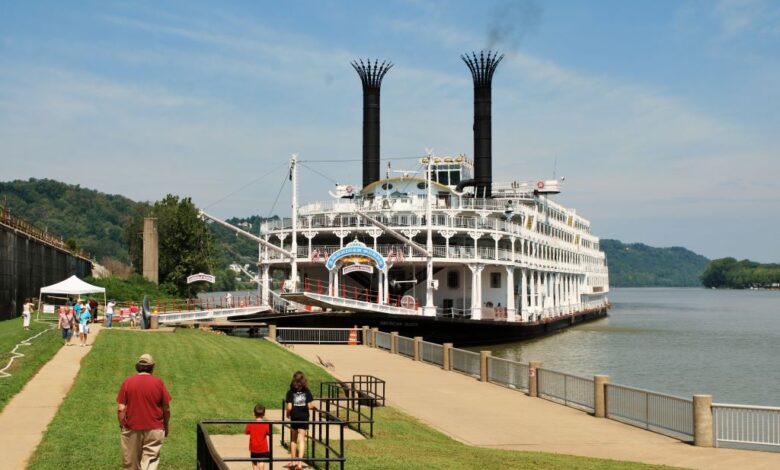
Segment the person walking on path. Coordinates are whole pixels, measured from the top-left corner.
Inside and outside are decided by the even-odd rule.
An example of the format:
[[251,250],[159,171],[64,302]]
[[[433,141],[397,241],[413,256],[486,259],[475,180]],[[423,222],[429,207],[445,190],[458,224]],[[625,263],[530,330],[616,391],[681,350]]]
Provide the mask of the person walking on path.
[[114,300],[110,299],[106,305],[104,314],[105,318],[105,326],[110,329],[112,326],[112,322],[115,304]]
[[[308,383],[302,371],[296,371],[293,376],[289,389],[286,396],[286,412],[291,421],[309,421],[309,410],[316,408],[313,402],[313,396],[308,387]],[[290,446],[291,458],[295,460],[289,464],[290,467],[295,466],[296,470],[302,469],[302,460],[304,456],[306,448],[306,440],[308,424],[297,424],[293,423],[291,426],[291,441]]]
[[69,346],[73,333],[73,328],[75,320],[74,316],[69,307],[65,306],[60,309],[58,320],[58,329],[62,329],[62,337],[64,346]]
[[78,318],[79,324],[79,332],[80,346],[82,347],[86,346],[88,336],[89,332],[89,323],[91,316],[88,308],[83,308],[86,306],[82,306],[81,312]]
[[[263,458],[270,459],[269,445],[270,425],[263,422],[266,410],[262,404],[257,404],[254,409],[255,422],[246,425],[244,433],[250,436],[249,442],[250,458],[257,459]],[[265,462],[257,462],[253,461],[252,466],[253,470],[265,470]]]
[[23,320],[23,326],[25,330],[29,330],[31,317],[33,311],[35,306],[31,299],[28,298],[23,305],[23,310],[22,314]]
[[170,406],[171,397],[163,381],[159,378],[152,375],[155,363],[150,354],[142,354],[135,365],[137,374],[127,378],[121,385],[117,398],[117,415],[121,432],[121,440],[123,460],[123,469],[128,470],[157,470],[159,462],[160,452],[165,439],[169,433]]

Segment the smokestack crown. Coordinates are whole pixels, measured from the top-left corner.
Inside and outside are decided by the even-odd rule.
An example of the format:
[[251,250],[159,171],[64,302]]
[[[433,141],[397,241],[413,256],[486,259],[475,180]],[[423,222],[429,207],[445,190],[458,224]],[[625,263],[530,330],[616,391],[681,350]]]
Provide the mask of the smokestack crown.
[[376,59],[372,64],[370,59],[364,63],[362,59],[351,62],[351,64],[358,74],[362,82],[364,89],[379,89],[381,86],[381,82],[385,75],[393,65],[390,61],[384,61],[380,64]]
[[495,69],[504,57],[503,53],[499,56],[497,52],[489,51],[480,51],[479,56],[472,51],[471,56],[464,54],[461,57],[471,71],[475,88],[480,87],[490,87]]

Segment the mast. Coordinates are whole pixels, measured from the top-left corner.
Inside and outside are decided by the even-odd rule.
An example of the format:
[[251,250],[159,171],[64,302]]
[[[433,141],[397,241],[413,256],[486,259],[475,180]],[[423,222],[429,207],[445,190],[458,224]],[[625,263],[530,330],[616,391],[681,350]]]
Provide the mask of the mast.
[[432,214],[431,195],[432,191],[431,186],[431,171],[433,159],[433,152],[429,152],[426,176],[426,186],[427,190],[426,199],[426,222],[427,234],[426,247],[427,251],[426,262],[426,300],[423,312],[424,316],[436,316],[436,308],[434,303],[433,255],[432,226],[431,218]]
[[292,283],[291,291],[296,292],[297,290],[297,281],[298,277],[297,268],[297,226],[298,218],[297,214],[298,210],[297,197],[297,164],[298,154],[292,154],[290,160],[290,173],[292,192],[291,200],[292,226],[292,234],[291,249],[292,255],[290,279]]

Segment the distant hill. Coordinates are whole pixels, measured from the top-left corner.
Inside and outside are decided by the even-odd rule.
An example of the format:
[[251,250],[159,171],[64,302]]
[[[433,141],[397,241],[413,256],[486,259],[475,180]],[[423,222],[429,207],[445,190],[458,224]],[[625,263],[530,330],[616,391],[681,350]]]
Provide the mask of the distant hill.
[[6,202],[11,212],[43,228],[90,254],[97,262],[106,256],[113,257],[125,263],[129,262],[129,255],[123,233],[124,226],[128,220],[144,210],[147,206],[119,195],[110,195],[78,185],[70,185],[55,180],[31,178],[27,181],[18,180],[9,182],[0,182],[0,204]]
[[610,285],[614,287],[687,287],[702,286],[700,275],[704,272],[710,260],[683,247],[658,248],[639,243],[626,244],[617,240],[603,238],[600,242],[600,247],[606,253],[609,269]]

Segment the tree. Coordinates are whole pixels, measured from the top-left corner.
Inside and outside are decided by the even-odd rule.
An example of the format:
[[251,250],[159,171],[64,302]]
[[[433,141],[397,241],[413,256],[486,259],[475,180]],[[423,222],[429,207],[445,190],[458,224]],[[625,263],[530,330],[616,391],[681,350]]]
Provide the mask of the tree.
[[[198,217],[198,210],[189,198],[180,199],[173,195],[167,195],[164,199],[155,203],[151,208],[148,215],[157,219],[159,242],[159,276],[161,287],[172,293],[188,297],[196,292],[198,288],[187,284],[186,280],[189,275],[201,272],[211,272],[213,267],[214,239],[205,222]],[[142,269],[142,246],[137,235],[143,231],[143,217],[136,217],[125,231],[134,267],[138,272]]]

